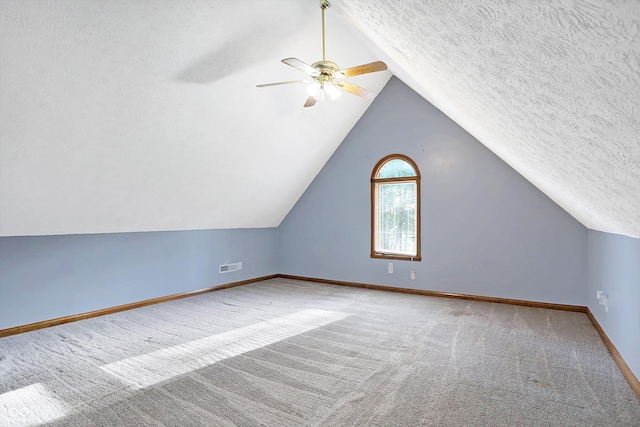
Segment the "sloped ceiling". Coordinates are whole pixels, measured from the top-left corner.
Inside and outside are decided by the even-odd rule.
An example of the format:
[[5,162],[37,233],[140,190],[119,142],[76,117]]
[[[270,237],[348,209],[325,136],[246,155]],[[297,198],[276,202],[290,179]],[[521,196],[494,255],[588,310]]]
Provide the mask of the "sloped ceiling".
[[473,135],[588,228],[640,238],[640,0],[587,0],[529,1],[405,0],[398,2],[378,0],[336,0],[345,20],[350,22],[377,46],[377,53],[397,76]]
[[[305,74],[279,62],[292,55],[308,63],[322,59],[320,7],[316,0],[223,1],[201,0],[0,0],[0,234],[5,235],[36,235],[167,230],[270,227],[278,225],[371,102],[346,93],[335,101],[326,101],[304,110],[307,95],[303,84],[257,89],[256,84],[305,78]],[[334,19],[330,9],[326,17],[327,57],[345,68],[378,59],[359,41],[356,30]],[[373,91],[380,91],[392,73],[387,71],[349,79]]]
[[[310,63],[321,58],[318,0],[141,0],[1,0],[0,7],[0,235],[24,235],[277,226],[370,103],[350,95],[303,110],[306,94],[302,85],[255,89],[257,83],[297,79],[305,76],[278,61],[291,55]],[[439,0],[429,1],[333,0],[327,15],[328,58],[345,67],[380,59],[388,63],[390,71],[451,117],[587,227],[640,238],[640,1],[573,0],[542,2]],[[353,78],[353,82],[379,92],[392,73],[386,72]]]

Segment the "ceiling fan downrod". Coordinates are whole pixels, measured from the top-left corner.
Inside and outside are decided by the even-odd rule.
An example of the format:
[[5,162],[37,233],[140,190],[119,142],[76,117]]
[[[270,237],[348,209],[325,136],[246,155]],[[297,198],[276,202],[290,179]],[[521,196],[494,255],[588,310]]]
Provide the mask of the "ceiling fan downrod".
[[328,0],[320,0],[320,5],[322,16],[322,47],[323,61],[326,61],[325,40],[325,9],[326,9],[332,6],[331,5]]

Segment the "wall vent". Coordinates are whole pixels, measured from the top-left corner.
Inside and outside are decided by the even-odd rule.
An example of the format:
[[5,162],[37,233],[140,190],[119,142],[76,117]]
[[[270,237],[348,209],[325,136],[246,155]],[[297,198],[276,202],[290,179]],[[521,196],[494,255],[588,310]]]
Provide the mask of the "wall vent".
[[219,273],[223,273],[234,272],[238,270],[238,263],[231,263],[227,264],[224,264],[219,266]]

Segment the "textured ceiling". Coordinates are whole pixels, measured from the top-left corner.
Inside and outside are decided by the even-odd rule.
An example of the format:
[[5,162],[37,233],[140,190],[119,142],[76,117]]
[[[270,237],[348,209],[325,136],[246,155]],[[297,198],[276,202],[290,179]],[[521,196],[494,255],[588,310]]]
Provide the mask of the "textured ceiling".
[[[277,226],[370,103],[348,94],[308,109],[301,108],[307,95],[301,85],[256,89],[254,84],[302,78],[303,74],[278,62],[291,55],[310,63],[321,58],[318,0],[93,0],[0,0],[0,235],[23,235]],[[456,121],[582,223],[592,229],[640,237],[640,1],[564,0],[540,2],[441,0],[428,1],[334,0],[327,14],[327,57],[344,67],[382,59],[389,65],[390,71]],[[355,83],[379,92],[391,74],[386,72],[352,78]]]
[[377,54],[389,64],[390,70],[487,146],[588,228],[640,238],[640,0],[477,1],[457,0],[405,0],[398,2],[379,0],[335,0],[343,15],[378,47]]

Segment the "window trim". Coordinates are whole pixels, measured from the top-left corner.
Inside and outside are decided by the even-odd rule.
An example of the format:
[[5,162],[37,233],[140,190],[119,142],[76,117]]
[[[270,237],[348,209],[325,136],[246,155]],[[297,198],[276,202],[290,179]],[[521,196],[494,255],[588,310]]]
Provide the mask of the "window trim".
[[[399,260],[421,261],[421,202],[420,179],[421,175],[416,163],[410,158],[402,154],[390,154],[379,160],[373,169],[371,177],[370,195],[371,199],[371,258],[377,258]],[[382,183],[403,182],[409,182],[415,182],[417,198],[416,203],[416,255],[413,256],[409,255],[393,254],[381,252],[375,250],[375,213],[376,191],[376,184]],[[410,164],[413,168],[416,174],[415,176],[406,177],[380,178],[377,177],[382,167],[388,162],[396,159],[403,160]]]

